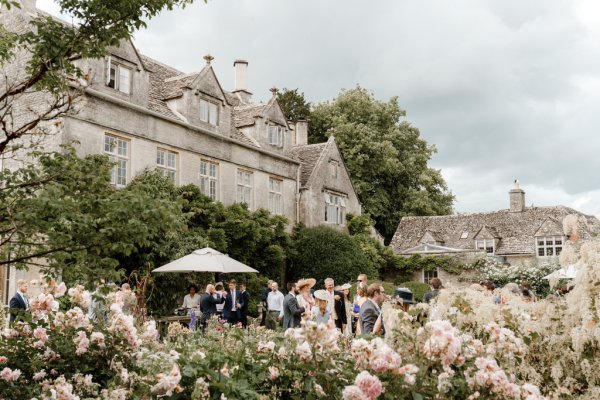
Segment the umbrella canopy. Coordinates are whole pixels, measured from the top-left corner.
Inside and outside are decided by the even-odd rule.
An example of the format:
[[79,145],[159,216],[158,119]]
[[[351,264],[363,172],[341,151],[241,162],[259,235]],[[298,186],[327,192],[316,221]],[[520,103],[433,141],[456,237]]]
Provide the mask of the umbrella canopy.
[[155,269],[151,272],[206,272],[229,273],[257,273],[258,271],[234,259],[211,248],[207,247],[199,250],[196,250],[190,254],[180,258],[165,265]]
[[550,280],[565,279],[575,279],[577,274],[577,271],[575,265],[569,265],[551,273],[543,278],[544,279]]

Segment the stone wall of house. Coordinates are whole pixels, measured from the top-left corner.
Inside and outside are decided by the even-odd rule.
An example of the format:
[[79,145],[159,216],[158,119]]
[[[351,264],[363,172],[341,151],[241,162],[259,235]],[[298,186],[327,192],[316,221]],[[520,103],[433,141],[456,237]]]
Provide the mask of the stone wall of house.
[[283,214],[291,220],[295,222],[296,210],[295,198],[296,190],[296,180],[298,164],[288,159],[274,157],[243,146],[229,139],[208,135],[193,129],[99,99],[89,96],[78,114],[65,122],[64,142],[77,142],[78,154],[83,155],[103,152],[104,134],[109,134],[118,136],[130,141],[130,161],[129,180],[144,169],[156,167],[156,156],[157,148],[163,148],[178,153],[177,184],[199,184],[199,172],[200,160],[212,161],[219,165],[218,200],[227,205],[232,204],[236,201],[237,168],[253,172],[253,200],[252,209],[268,208],[269,178],[275,178],[283,181]]

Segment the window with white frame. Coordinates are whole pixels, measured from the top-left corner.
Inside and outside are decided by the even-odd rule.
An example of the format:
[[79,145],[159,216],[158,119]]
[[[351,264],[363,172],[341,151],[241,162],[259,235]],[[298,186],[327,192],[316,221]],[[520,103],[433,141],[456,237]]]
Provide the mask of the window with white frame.
[[283,181],[279,179],[269,178],[269,189],[268,208],[270,213],[275,215],[279,215],[283,214],[283,198],[282,193]]
[[276,125],[269,125],[268,128],[268,143],[275,146],[279,147],[283,147],[283,140],[284,128]]
[[325,192],[325,222],[340,225],[344,225],[345,211],[346,205],[346,201],[345,197],[335,194]]
[[437,268],[433,270],[423,270],[423,283],[429,284],[432,278],[438,278],[438,270]]
[[164,175],[168,177],[174,182],[176,182],[177,170],[177,161],[178,153],[162,148],[157,148],[157,154],[156,161],[157,167]]
[[243,203],[247,204],[250,209],[252,206],[253,174],[249,171],[238,169],[237,172],[237,190],[236,201],[239,203]]
[[123,65],[114,62],[111,57],[108,57],[108,61],[107,76],[106,83],[108,87],[118,90],[123,93],[130,94],[131,92],[132,69]]
[[205,160],[201,160],[200,165],[199,177],[200,181],[200,189],[203,194],[209,197],[213,200],[218,200],[218,164],[210,161]]
[[209,123],[210,125],[217,126],[218,124],[218,108],[217,104],[204,99],[200,99],[200,119],[205,122]]
[[485,250],[487,254],[494,254],[495,250],[495,243],[494,239],[478,239],[476,240],[475,241],[475,245],[476,249],[481,250]]
[[332,159],[329,163],[330,174],[332,178],[337,178],[338,176],[338,172],[339,164],[337,161],[333,160]]
[[546,236],[544,237],[536,237],[536,245],[537,255],[541,257],[548,256],[558,256],[561,254],[564,244],[564,236]]
[[115,163],[111,172],[111,184],[119,187],[126,186],[128,178],[129,160],[130,156],[129,152],[130,144],[129,140],[113,135],[105,134],[104,139],[104,153],[108,155],[111,161]]

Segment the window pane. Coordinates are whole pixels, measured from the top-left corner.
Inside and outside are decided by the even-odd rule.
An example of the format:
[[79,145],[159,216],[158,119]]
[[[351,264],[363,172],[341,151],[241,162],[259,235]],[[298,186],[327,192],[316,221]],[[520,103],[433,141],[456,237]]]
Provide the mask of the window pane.
[[119,69],[119,89],[121,92],[129,94],[130,92],[130,80],[131,78],[129,69],[120,66]]
[[158,149],[157,152],[157,159],[156,161],[157,165],[164,165],[165,161],[164,160],[164,151],[160,149]]
[[553,239],[551,238],[546,238],[546,245],[550,246],[553,245]]
[[127,167],[127,161],[125,160],[120,159],[118,162],[117,175],[117,185],[126,185]]
[[200,119],[203,121],[207,122],[209,121],[208,112],[208,102],[205,100],[200,100]]
[[216,126],[218,122],[218,112],[217,105],[212,103],[209,103],[209,123]]
[[542,256],[546,255],[544,253],[544,248],[538,248],[538,256]]
[[217,177],[216,168],[216,164],[210,164],[210,170],[209,170],[211,178],[212,177]]
[[540,246],[544,246],[545,242],[543,238],[539,239],[538,240],[538,245]]
[[210,184],[209,196],[212,200],[216,200],[217,196],[216,195],[216,181],[211,179]]
[[555,238],[555,244],[558,245],[562,245],[562,238]]
[[118,139],[117,141],[118,147],[117,145],[118,150],[117,153],[121,156],[127,156],[127,148],[128,142],[124,140]]
[[203,175],[207,175],[207,163],[203,161],[201,161],[200,164],[200,174]]
[[562,247],[557,247],[555,248],[556,256],[559,256],[560,255],[562,251]]
[[546,255],[548,256],[552,256],[554,254],[553,250],[555,250],[551,247],[550,247],[546,249]]
[[168,156],[168,167],[173,168],[177,167],[176,166],[176,153],[170,152],[169,152],[167,156]]
[[108,86],[112,88],[116,88],[116,69],[117,69],[116,65],[111,64],[109,74]]

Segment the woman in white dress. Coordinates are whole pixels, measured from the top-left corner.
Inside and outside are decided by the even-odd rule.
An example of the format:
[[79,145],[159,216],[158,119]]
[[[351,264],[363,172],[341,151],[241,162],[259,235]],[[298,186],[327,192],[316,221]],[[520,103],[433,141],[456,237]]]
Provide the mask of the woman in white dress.
[[190,285],[188,288],[188,294],[184,296],[182,308],[183,308],[190,314],[191,310],[199,310],[200,306],[200,300],[201,296],[197,292],[197,285]]
[[316,284],[316,280],[312,278],[307,279],[302,279],[297,282],[297,286],[299,293],[296,297],[299,307],[304,307],[307,315],[311,315],[312,308],[314,307],[315,303],[314,299],[311,293],[311,288]]

